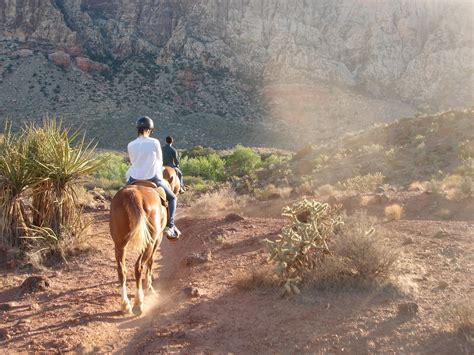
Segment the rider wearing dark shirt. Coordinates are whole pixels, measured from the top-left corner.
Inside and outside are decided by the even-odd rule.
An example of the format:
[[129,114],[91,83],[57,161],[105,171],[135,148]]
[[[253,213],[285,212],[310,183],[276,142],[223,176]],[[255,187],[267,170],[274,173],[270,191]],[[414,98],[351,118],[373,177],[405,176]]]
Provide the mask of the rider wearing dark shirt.
[[184,192],[184,184],[183,175],[179,167],[179,156],[177,150],[172,146],[173,138],[169,135],[166,139],[166,144],[162,146],[163,165],[173,167],[177,173],[180,180],[181,190],[180,192]]

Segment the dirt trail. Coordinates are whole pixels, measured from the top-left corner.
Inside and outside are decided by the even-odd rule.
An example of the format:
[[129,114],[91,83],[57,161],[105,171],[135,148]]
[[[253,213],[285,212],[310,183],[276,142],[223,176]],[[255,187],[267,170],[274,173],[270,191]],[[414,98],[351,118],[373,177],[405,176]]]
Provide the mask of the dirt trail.
[[[407,352],[414,353],[466,353],[474,351],[442,323],[437,315],[456,297],[473,295],[474,283],[471,271],[474,266],[474,223],[468,222],[405,220],[380,224],[387,243],[402,250],[398,282],[402,291],[387,288],[378,290],[337,292],[309,290],[295,298],[281,298],[278,289],[262,288],[251,291],[240,290],[235,286],[237,280],[254,268],[265,267],[264,249],[260,241],[277,235],[285,221],[278,218],[261,217],[227,221],[222,217],[210,217],[205,219],[183,218],[177,222],[186,237],[175,243],[163,241],[160,256],[155,265],[157,296],[147,296],[145,312],[141,317],[125,316],[118,311],[120,302],[112,243],[108,233],[107,212],[90,213],[94,221],[94,242],[97,252],[75,257],[66,268],[43,272],[51,281],[51,288],[44,292],[21,296],[19,286],[30,273],[5,271],[0,281],[0,302],[15,302],[13,309],[0,313],[1,329],[6,329],[9,339],[0,342],[0,352],[9,353],[39,351],[65,352],[160,353],[179,352],[292,353],[296,352],[327,353]],[[211,252],[211,261],[190,267],[181,262],[189,253]],[[398,305],[408,301],[416,302],[420,310],[416,316],[399,315]],[[183,292],[183,287],[194,287],[199,293],[198,297],[188,297]],[[129,294],[134,294],[133,280],[129,279]],[[131,274],[134,257],[129,257],[129,278]]]

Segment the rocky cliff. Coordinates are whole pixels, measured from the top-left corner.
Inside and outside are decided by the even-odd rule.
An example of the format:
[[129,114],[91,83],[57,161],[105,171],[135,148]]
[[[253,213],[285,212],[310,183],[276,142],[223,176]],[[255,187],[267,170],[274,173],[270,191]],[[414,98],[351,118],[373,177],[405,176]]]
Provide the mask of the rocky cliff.
[[[0,47],[2,118],[15,115],[30,119],[46,112],[61,112],[69,119],[107,127],[109,122],[130,123],[135,115],[147,113],[159,119],[164,130],[179,133],[184,144],[208,143],[227,145],[242,142],[248,144],[287,144],[297,136],[299,143],[333,138],[345,132],[422,111],[435,111],[447,108],[473,105],[474,42],[472,24],[473,5],[471,1],[395,0],[313,0],[174,0],[0,0]],[[119,140],[102,142],[106,146],[121,145],[129,138],[126,132]]]

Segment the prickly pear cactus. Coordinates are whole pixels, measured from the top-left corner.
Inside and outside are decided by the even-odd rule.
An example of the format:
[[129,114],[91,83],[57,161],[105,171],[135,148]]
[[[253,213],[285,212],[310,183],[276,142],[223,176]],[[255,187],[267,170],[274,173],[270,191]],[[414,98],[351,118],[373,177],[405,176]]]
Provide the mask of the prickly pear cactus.
[[276,270],[281,276],[284,281],[284,286],[287,293],[300,293],[297,284],[301,281],[301,277],[304,272],[315,268],[319,259],[329,252],[328,241],[343,223],[342,218],[339,214],[340,206],[332,207],[326,203],[322,203],[315,201],[310,201],[305,199],[290,206],[284,207],[282,215],[289,218],[291,223],[283,228],[281,233],[275,241],[267,240],[264,241],[267,247],[269,254],[269,259],[276,263]]

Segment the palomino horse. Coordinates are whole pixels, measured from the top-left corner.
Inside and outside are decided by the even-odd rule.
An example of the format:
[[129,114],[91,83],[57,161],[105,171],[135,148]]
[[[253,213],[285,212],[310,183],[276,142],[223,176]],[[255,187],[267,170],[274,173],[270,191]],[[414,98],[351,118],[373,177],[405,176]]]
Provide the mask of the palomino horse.
[[174,168],[169,166],[164,166],[163,171],[163,176],[164,180],[168,181],[171,187],[171,189],[175,195],[178,195],[180,190],[180,181],[178,176]]
[[152,276],[153,256],[156,249],[161,243],[163,233],[167,220],[167,211],[154,184],[146,181],[138,181],[119,190],[111,202],[110,215],[110,230],[115,246],[115,252],[119,281],[122,288],[121,293],[122,300],[121,307],[124,312],[133,311],[127,294],[126,279],[126,251],[127,245],[139,251],[139,256],[135,264],[136,295],[134,300],[133,313],[138,314],[142,313],[144,294],[142,286],[142,279],[145,278],[145,290],[154,292],[152,285]]

